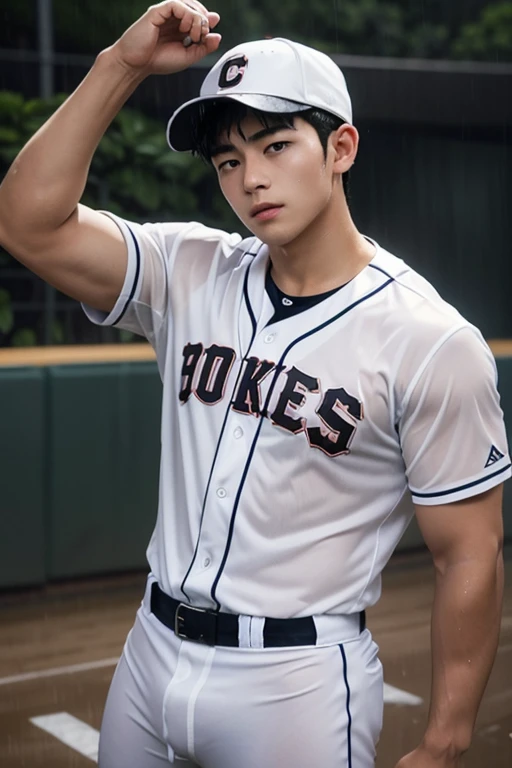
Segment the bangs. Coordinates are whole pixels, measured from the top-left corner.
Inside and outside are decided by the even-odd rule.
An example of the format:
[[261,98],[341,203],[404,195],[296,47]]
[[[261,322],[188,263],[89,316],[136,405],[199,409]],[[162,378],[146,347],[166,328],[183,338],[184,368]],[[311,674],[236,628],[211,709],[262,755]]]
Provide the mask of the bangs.
[[294,128],[294,114],[271,113],[252,108],[233,100],[224,99],[220,100],[213,100],[200,104],[197,116],[192,120],[192,137],[194,145],[193,154],[199,156],[210,165],[213,150],[218,143],[219,137],[225,132],[229,138],[232,130],[236,130],[241,139],[246,140],[241,124],[246,117],[253,116],[259,121],[263,128],[268,128],[280,126],[284,128]]

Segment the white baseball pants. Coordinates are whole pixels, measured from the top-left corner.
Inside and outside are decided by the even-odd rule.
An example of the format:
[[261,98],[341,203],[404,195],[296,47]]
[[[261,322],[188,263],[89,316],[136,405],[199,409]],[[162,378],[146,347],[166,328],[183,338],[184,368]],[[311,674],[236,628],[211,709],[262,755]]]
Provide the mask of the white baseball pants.
[[106,704],[100,737],[99,768],[163,768],[169,765],[183,768],[372,768],[382,723],[383,701],[382,667],[377,655],[378,649],[367,629],[357,639],[332,645],[266,649],[213,647],[180,639],[150,612],[147,592],[113,678]]

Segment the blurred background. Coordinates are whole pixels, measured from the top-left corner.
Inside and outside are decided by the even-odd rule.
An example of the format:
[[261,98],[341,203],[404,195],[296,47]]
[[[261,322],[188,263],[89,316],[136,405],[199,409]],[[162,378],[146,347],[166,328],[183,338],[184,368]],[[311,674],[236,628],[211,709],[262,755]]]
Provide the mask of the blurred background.
[[[129,333],[88,323],[79,305],[45,284],[0,248],[0,693],[0,764],[6,768],[86,768],[97,752],[97,731],[112,672],[142,593],[147,566],[145,552],[156,517],[160,447],[161,382],[151,346]],[[221,13],[222,52],[241,41],[282,35],[314,46],[330,54],[346,75],[362,144],[351,178],[350,206],[359,229],[417,269],[472,322],[479,326],[495,354],[509,440],[512,433],[512,37],[512,1],[486,0],[213,0],[210,8]],[[102,140],[94,158],[83,202],[138,221],[196,220],[243,234],[243,229],[218,191],[215,174],[191,155],[172,153],[165,144],[165,124],[176,106],[195,96],[215,56],[181,74],[148,79],[135,93]],[[111,44],[146,9],[147,0],[0,0],[0,181],[21,147],[83,78],[101,50]],[[429,697],[429,628],[433,573],[414,521],[398,546],[399,554],[384,571],[384,597],[369,617],[392,689],[387,705],[377,768],[389,768],[421,738]],[[509,546],[502,640],[466,768],[512,766],[512,621],[511,562]],[[78,717],[54,738],[36,730],[31,718],[42,714]],[[505,538],[512,543],[512,483],[505,484]]]
[[[317,0],[306,5],[298,0],[217,0],[224,50],[241,41],[270,36],[290,37],[329,52],[345,72],[354,103],[355,122],[361,133],[361,149],[352,177],[352,208],[359,228],[418,269],[489,338],[512,337],[512,314],[508,306],[508,286],[511,280],[512,202],[512,1],[494,0]],[[199,220],[239,232],[242,227],[218,193],[215,176],[198,160],[169,152],[164,139],[165,122],[176,106],[196,94],[212,60],[206,60],[193,69],[174,77],[153,77],[140,87],[101,143],[93,163],[84,202],[136,220]],[[0,0],[0,179],[22,144],[84,76],[99,51],[113,42],[147,7],[146,0]],[[138,341],[126,332],[95,328],[85,320],[78,305],[44,285],[5,253],[0,254],[0,347]]]

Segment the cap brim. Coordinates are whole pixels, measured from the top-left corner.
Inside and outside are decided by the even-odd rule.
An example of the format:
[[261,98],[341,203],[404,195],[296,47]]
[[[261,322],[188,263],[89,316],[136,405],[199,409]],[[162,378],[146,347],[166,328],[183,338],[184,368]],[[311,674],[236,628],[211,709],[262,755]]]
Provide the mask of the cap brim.
[[236,101],[252,108],[272,113],[290,113],[308,110],[312,106],[277,97],[259,94],[235,94],[228,96],[220,96],[216,94],[208,96],[201,96],[186,103],[176,110],[168,122],[167,131],[167,140],[170,147],[176,151],[189,151],[195,149],[192,137],[191,126],[194,119],[199,116],[201,105],[208,101]]

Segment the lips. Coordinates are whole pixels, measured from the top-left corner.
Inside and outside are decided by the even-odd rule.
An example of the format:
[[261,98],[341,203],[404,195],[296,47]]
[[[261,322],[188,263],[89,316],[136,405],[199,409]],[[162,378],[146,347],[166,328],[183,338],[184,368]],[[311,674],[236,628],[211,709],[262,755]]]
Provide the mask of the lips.
[[269,216],[271,211],[276,211],[284,206],[274,203],[260,203],[260,204],[253,206],[250,211],[250,216],[255,217],[267,211],[269,212]]

